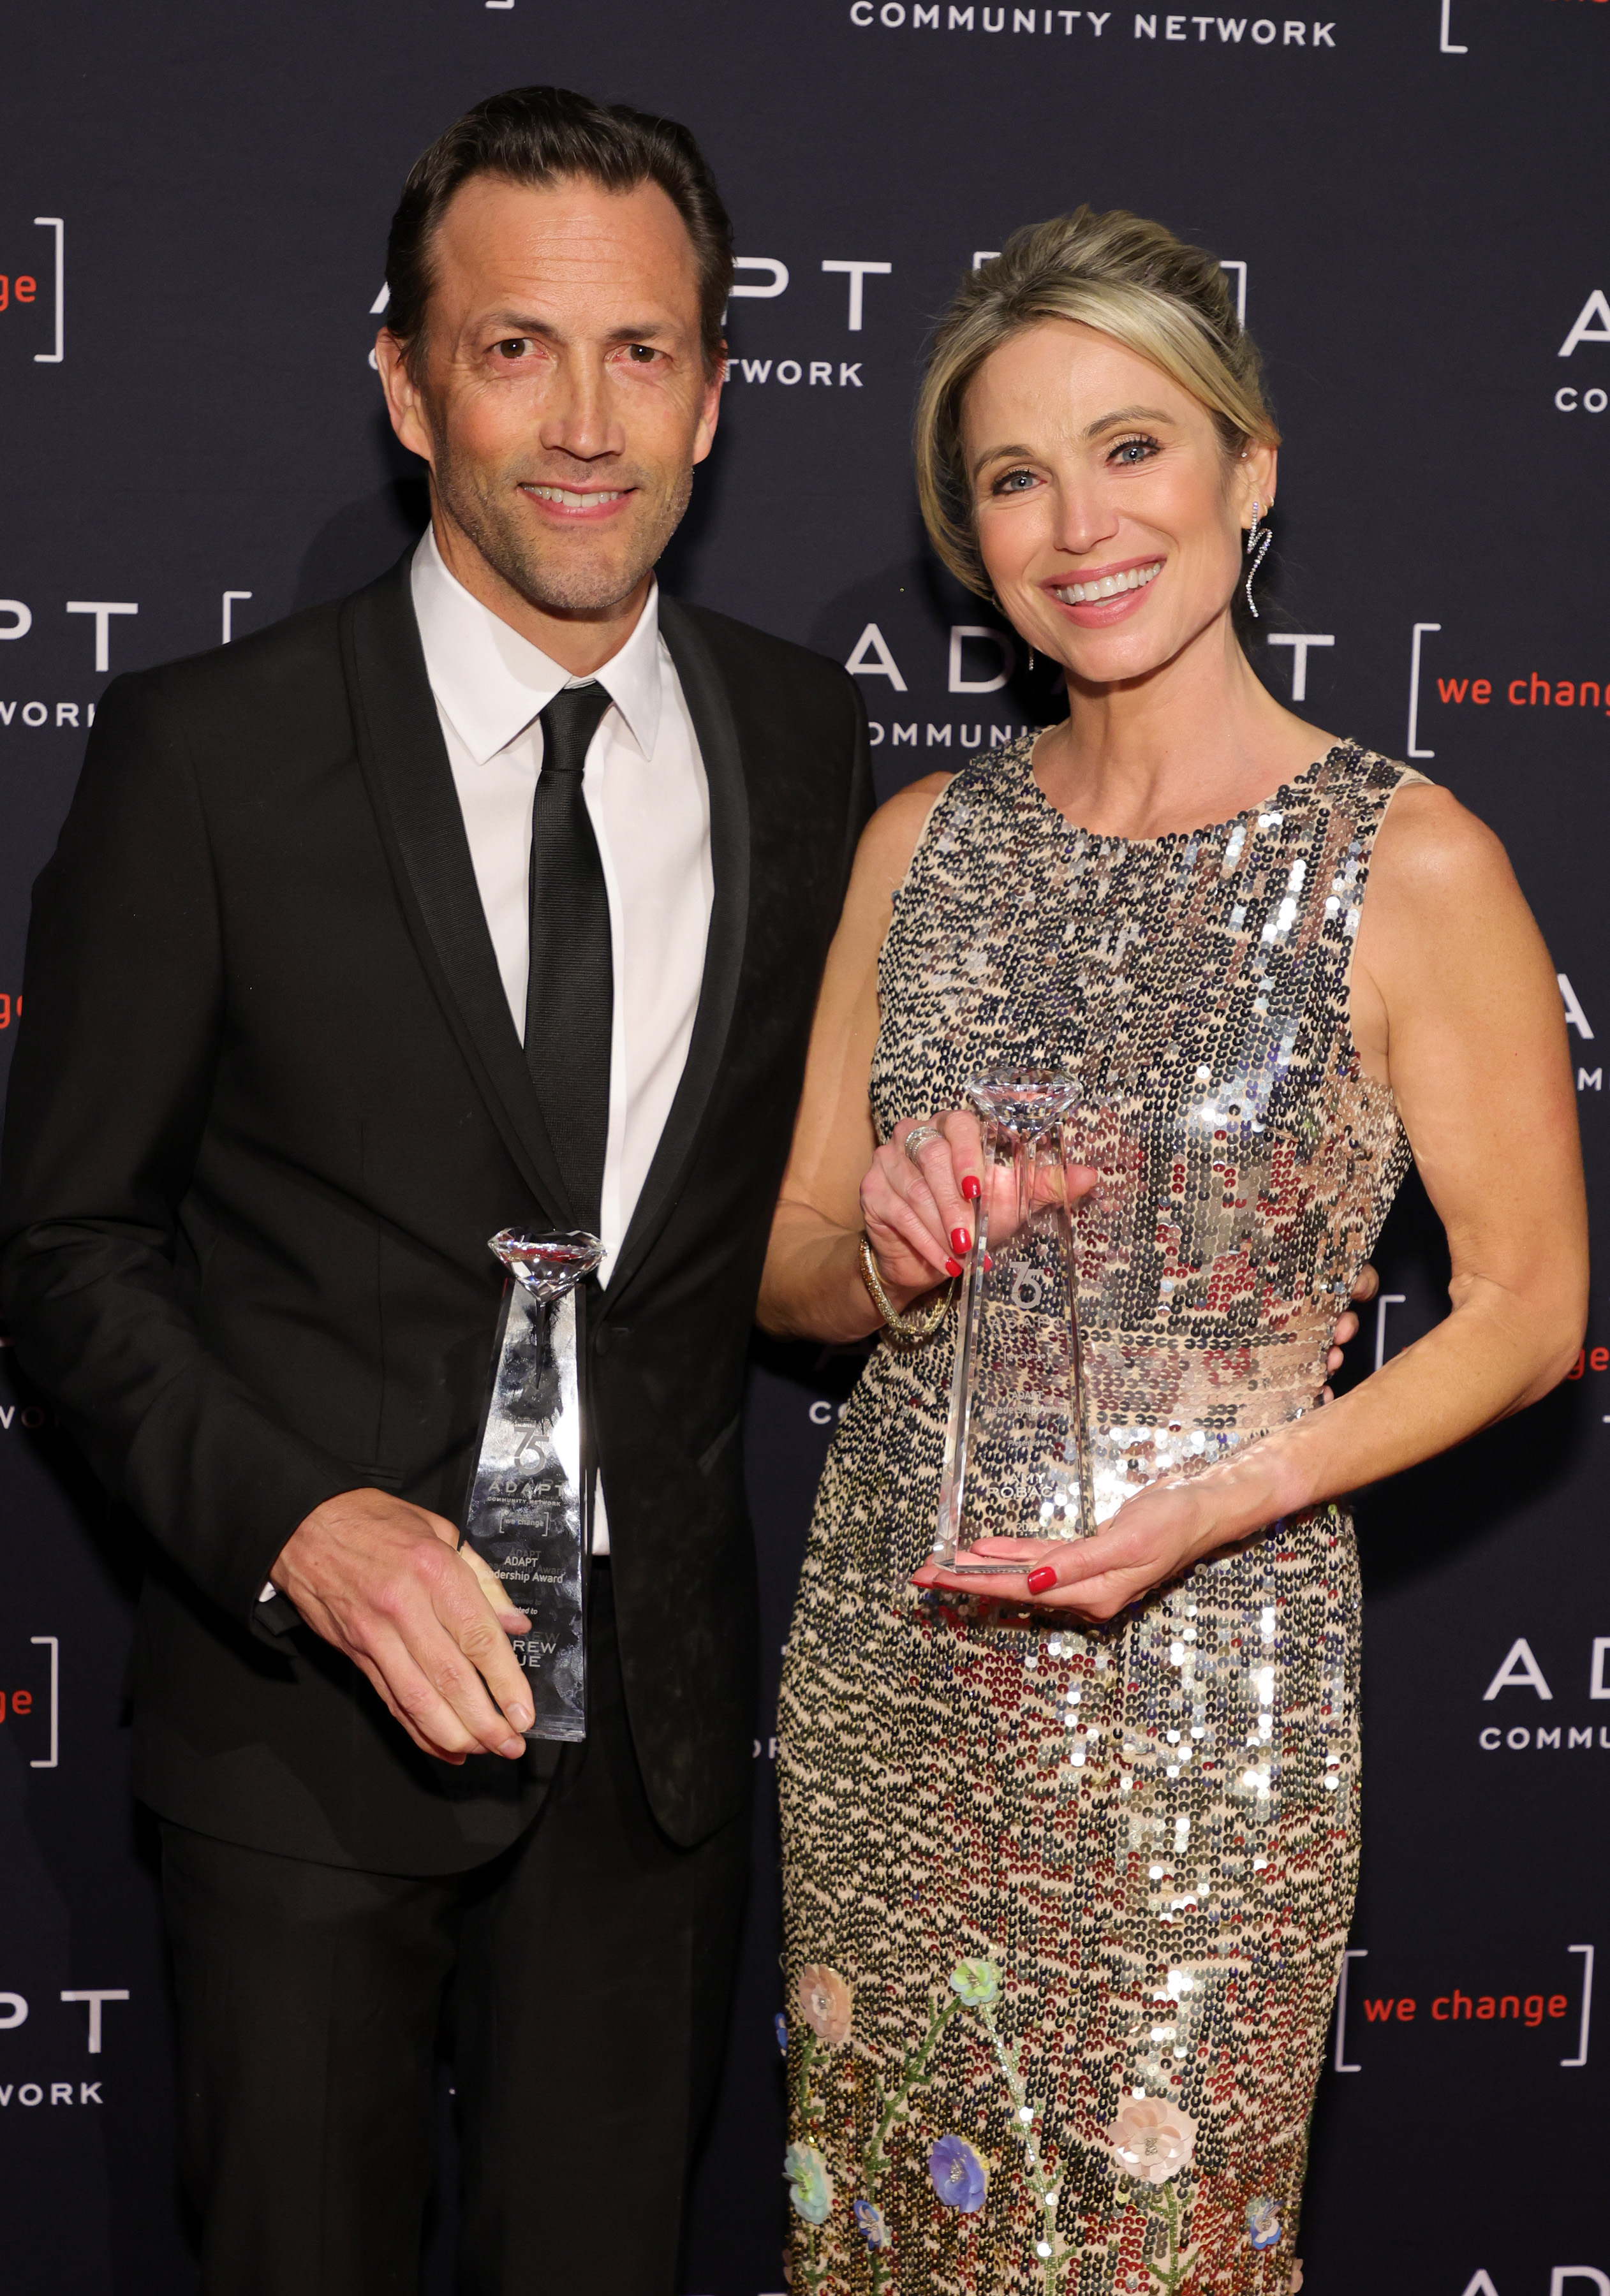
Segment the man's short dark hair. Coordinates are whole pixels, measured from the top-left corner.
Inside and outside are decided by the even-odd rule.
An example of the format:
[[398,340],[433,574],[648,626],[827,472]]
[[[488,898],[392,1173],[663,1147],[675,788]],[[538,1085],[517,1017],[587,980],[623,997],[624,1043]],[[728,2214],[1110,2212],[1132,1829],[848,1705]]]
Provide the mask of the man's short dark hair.
[[627,193],[649,181],[664,191],[684,221],[693,246],[700,293],[702,348],[707,365],[714,370],[723,344],[722,324],[734,273],[732,229],[711,173],[692,134],[681,124],[622,105],[606,106],[563,88],[537,86],[507,91],[484,100],[460,117],[419,157],[410,171],[390,227],[386,262],[388,328],[407,348],[411,367],[423,356],[431,275],[431,242],[451,199],[468,180],[483,175],[542,188],[569,178],[587,178],[612,192]]

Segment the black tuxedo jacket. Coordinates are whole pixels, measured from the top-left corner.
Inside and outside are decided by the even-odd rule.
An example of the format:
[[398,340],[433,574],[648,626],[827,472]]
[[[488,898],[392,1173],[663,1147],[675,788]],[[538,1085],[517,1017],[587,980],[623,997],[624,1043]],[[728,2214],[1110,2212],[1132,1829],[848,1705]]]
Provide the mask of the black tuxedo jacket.
[[[448,1767],[416,1754],[357,1670],[301,1626],[275,1633],[257,1598],[277,1551],[311,1508],[342,1489],[374,1484],[459,1520],[478,1435],[503,1276],[487,1239],[511,1224],[574,1225],[557,1126],[546,1119],[505,1004],[419,642],[405,562],[370,588],[209,655],[114,682],[101,707],[60,847],[36,887],[0,1181],[0,1291],[22,1366],[53,1398],[114,1499],[150,1536],[134,1667],[136,1789],[159,1812],[196,1830],[285,1854],[406,1874],[456,1871],[497,1854],[538,1808],[554,1750]],[[611,1281],[587,1320],[593,1435],[608,1510],[623,1672],[634,1736],[653,1808],[672,1839],[691,1845],[742,1807],[752,1771],[756,1621],[739,1429],[748,1334],[821,971],[870,799],[865,718],[851,680],[821,658],[728,619],[661,598],[661,622],[696,726],[711,795],[714,896],[702,994],[684,1076]]]

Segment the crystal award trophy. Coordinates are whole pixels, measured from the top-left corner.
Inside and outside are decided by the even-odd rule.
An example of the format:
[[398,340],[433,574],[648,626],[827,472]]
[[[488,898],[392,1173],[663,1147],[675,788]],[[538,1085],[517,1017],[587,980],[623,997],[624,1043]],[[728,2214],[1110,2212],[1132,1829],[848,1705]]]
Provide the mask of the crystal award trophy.
[[[945,1568],[956,1568],[957,1551],[986,1536],[1071,1539],[1094,1529],[1088,1418],[1079,1345],[1077,1266],[1067,1180],[1067,1123],[1079,1095],[1072,1078],[1047,1070],[976,1077],[965,1087],[966,1099],[982,1120],[985,1182],[964,1275],[933,1556]],[[1007,1575],[1024,1566],[1001,1562],[958,1566],[964,1574]]]
[[535,1716],[528,1739],[579,1742],[586,1735],[586,1667],[584,1601],[588,1533],[585,1497],[576,1288],[604,1258],[604,1247],[594,1235],[579,1232],[529,1234],[506,1229],[489,1243],[513,1279],[505,1288],[491,1389],[462,1538],[497,1575],[514,1604],[530,1620],[530,1633],[513,1638],[513,1646],[527,1677]]

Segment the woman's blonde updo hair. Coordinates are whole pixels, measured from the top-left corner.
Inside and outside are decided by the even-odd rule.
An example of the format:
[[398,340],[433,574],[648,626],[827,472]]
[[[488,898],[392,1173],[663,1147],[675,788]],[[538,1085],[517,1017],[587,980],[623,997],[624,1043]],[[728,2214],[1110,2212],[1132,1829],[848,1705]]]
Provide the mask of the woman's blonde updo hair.
[[1099,213],[1081,205],[1075,212],[1015,231],[1002,251],[969,275],[934,332],[915,417],[915,450],[919,502],[928,533],[941,559],[969,588],[984,596],[990,591],[978,549],[973,491],[961,442],[962,413],[967,390],[984,361],[1016,334],[1043,320],[1071,320],[1100,331],[1157,365],[1210,411],[1229,455],[1253,442],[1278,446],[1279,437],[1264,390],[1259,354],[1238,321],[1227,275],[1212,255],[1182,241],[1165,227],[1120,209]]

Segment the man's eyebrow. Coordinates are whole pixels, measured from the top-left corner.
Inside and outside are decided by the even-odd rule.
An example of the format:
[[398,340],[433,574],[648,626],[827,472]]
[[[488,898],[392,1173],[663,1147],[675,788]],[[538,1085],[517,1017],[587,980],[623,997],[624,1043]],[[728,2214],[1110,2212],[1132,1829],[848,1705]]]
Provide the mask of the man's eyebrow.
[[[552,341],[561,340],[561,331],[550,321],[509,307],[482,315],[475,323],[477,331],[489,330],[499,336],[528,335]],[[608,330],[605,340],[622,343],[663,339],[677,332],[675,321],[663,317],[623,324]]]

